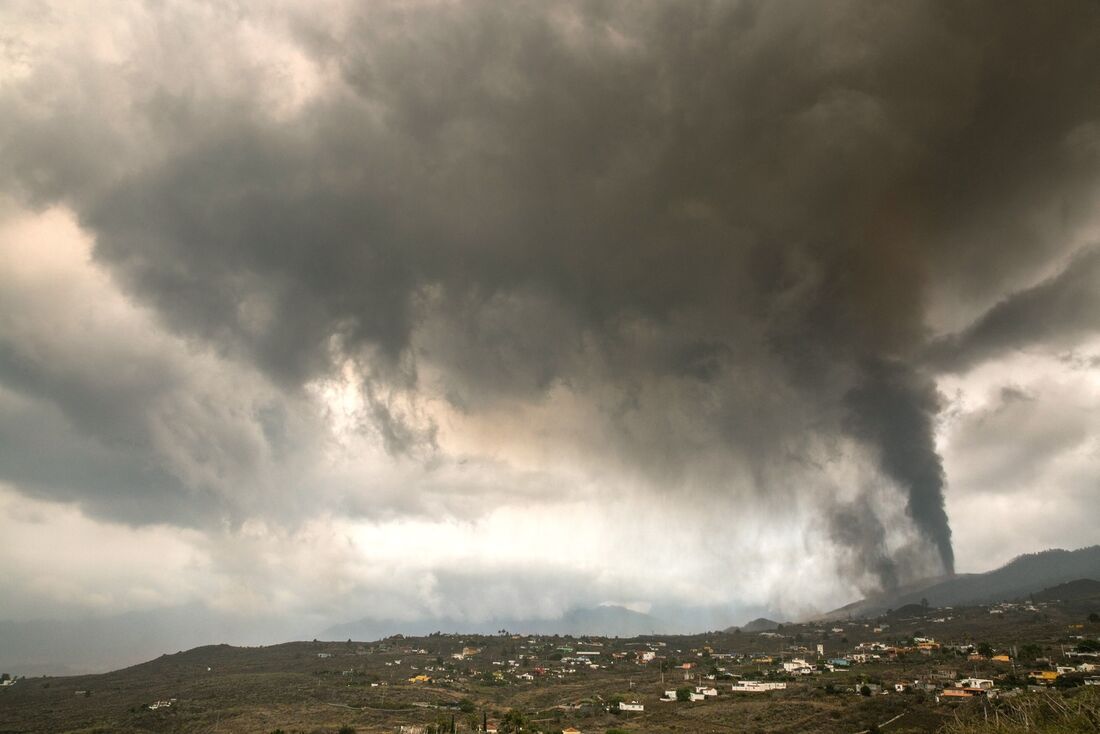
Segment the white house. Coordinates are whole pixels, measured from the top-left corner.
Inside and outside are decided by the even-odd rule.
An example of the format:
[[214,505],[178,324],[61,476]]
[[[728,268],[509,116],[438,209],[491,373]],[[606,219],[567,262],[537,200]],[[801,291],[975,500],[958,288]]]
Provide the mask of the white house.
[[959,687],[968,688],[973,688],[987,690],[994,688],[994,681],[988,679],[970,678],[965,678],[959,681]]
[[735,692],[761,692],[779,690],[784,690],[788,685],[784,682],[767,682],[743,680],[736,683],[731,686],[731,690]]
[[796,658],[788,662],[781,663],[785,672],[801,672],[803,669],[812,668],[804,659]]
[[624,701],[619,703],[619,710],[623,712],[644,712],[644,705],[636,701],[630,702],[629,703]]

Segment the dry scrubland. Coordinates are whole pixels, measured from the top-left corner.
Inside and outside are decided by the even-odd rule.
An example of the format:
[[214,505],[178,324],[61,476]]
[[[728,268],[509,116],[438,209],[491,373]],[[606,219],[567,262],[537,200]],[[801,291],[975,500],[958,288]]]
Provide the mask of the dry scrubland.
[[[993,614],[988,607],[898,613],[877,619],[786,626],[772,635],[730,631],[687,636],[622,639],[519,635],[398,637],[376,642],[298,642],[259,648],[214,645],[163,656],[144,664],[101,675],[23,679],[0,690],[0,732],[340,732],[433,731],[473,731],[486,716],[490,722],[507,722],[508,712],[521,714],[528,732],[558,732],[571,725],[587,734],[603,734],[612,729],[628,732],[893,732],[1077,732],[1100,730],[1098,687],[1081,685],[1086,674],[1068,675],[1045,692],[1026,692],[1026,671],[1058,663],[1064,651],[1100,634],[1100,623],[1086,621],[1099,599],[1066,603],[1050,602],[1030,611],[1022,604]],[[783,677],[778,662],[800,657],[816,662],[816,644],[824,644],[827,658],[853,655],[860,643],[907,648],[914,636],[931,637],[946,645],[987,645],[997,652],[1028,647],[1028,655],[1050,658],[1048,664],[1020,658],[1010,663],[974,659],[946,647],[925,654],[903,651],[832,672]],[[945,675],[994,679],[1001,692],[1020,692],[1015,696],[937,704],[935,690],[895,693],[895,682],[927,681],[952,686]],[[720,695],[700,702],[660,702],[663,691],[688,685],[714,686]],[[788,680],[787,690],[758,694],[730,692],[733,679]],[[612,702],[635,699],[645,705],[642,714],[609,713]],[[598,652],[595,669],[569,661],[581,651]],[[863,684],[880,685],[889,693],[862,695]],[[640,664],[638,652],[654,651],[654,660]],[[172,699],[172,706],[150,709],[150,703]],[[753,661],[752,657],[771,656],[772,662]],[[420,674],[431,681],[409,682]]]

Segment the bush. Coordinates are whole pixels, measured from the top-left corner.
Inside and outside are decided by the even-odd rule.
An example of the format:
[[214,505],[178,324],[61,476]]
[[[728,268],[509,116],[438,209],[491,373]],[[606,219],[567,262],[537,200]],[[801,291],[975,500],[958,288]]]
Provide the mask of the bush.
[[1077,652],[1096,652],[1100,651],[1100,641],[1094,640],[1082,640],[1077,646]]
[[1071,734],[1100,731],[1100,696],[1090,693],[1072,696],[1062,696],[1056,693],[1029,694],[999,701],[987,710],[975,706],[967,710],[964,715],[949,723],[941,730],[945,734],[1024,734],[1034,732],[1040,734]]

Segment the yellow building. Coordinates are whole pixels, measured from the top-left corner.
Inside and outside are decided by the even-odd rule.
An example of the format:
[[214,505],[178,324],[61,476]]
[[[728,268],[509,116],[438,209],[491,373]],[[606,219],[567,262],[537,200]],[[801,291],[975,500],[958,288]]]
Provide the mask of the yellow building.
[[1056,681],[1059,677],[1059,673],[1052,671],[1032,671],[1028,673],[1028,677],[1041,684],[1050,684]]

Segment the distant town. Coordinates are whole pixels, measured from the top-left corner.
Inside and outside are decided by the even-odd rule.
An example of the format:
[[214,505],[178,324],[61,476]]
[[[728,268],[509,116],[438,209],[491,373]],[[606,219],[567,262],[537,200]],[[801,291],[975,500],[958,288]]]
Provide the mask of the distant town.
[[385,732],[393,734],[442,734],[446,732],[603,734],[625,732],[820,732],[1015,731],[1011,729],[981,729],[991,720],[1009,722],[1022,711],[1036,731],[1045,717],[1095,718],[1100,697],[1100,582],[1084,578],[1012,602],[952,607],[911,604],[875,616],[785,624],[761,618],[738,628],[688,636],[605,637],[519,634],[396,636],[372,642],[319,640],[253,648],[215,645],[169,655],[106,675],[31,678],[4,673],[0,693],[0,731],[96,731]]

